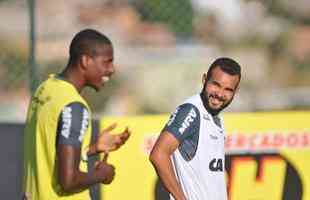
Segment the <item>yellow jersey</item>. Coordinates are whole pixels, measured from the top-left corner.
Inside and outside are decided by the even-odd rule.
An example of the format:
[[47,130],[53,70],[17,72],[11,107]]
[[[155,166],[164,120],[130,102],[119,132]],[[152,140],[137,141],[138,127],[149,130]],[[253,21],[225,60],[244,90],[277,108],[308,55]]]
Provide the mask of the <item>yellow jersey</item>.
[[[80,95],[74,86],[68,82],[57,78],[52,73],[49,78],[40,85],[33,96],[30,103],[28,110],[24,136],[24,166],[23,191],[29,199],[34,200],[74,200],[85,200],[90,199],[89,190],[84,190],[80,192],[67,194],[62,191],[59,183],[57,180],[57,173],[56,169],[57,164],[56,145],[57,129],[58,119],[64,107],[73,102],[78,102],[82,104],[87,108],[89,115],[88,122],[88,126],[82,141],[81,142],[81,152],[89,146],[91,137],[91,116],[89,107],[84,99]],[[82,172],[87,172],[87,162],[81,161],[79,167]]]

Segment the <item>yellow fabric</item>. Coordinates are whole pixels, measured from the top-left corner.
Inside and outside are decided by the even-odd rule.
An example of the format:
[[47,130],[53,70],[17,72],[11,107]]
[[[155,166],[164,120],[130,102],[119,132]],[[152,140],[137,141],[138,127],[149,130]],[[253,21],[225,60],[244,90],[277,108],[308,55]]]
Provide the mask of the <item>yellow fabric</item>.
[[[71,200],[85,200],[90,199],[88,190],[72,194],[65,194],[60,190],[60,186],[57,180],[57,176],[56,167],[57,163],[56,156],[56,135],[58,119],[64,106],[73,102],[80,102],[87,107],[89,113],[91,114],[88,106],[85,100],[80,95],[73,85],[63,80],[55,78],[55,75],[51,75],[48,79],[39,86],[31,100],[30,105],[28,109],[26,125],[24,135],[24,169],[23,188],[26,195],[30,197],[31,200],[56,200],[60,199]],[[91,115],[89,115],[89,126],[82,142],[82,150],[86,148],[90,144],[91,134]],[[87,162],[80,161],[80,170],[87,173]]]

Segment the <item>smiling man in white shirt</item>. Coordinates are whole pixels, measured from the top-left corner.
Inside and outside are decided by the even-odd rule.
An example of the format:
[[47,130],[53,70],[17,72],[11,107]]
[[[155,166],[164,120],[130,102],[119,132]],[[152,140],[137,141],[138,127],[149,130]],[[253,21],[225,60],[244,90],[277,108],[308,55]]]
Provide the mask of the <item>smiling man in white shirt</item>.
[[225,133],[223,125],[223,120],[219,113],[231,103],[238,88],[241,77],[241,67],[237,62],[230,58],[217,58],[211,65],[207,73],[203,73],[203,88],[200,94],[197,94],[184,101],[171,116],[156,142],[150,155],[150,159],[156,171],[164,186],[170,194],[170,199],[181,200],[227,200],[227,195],[225,177],[225,158],[224,145]]

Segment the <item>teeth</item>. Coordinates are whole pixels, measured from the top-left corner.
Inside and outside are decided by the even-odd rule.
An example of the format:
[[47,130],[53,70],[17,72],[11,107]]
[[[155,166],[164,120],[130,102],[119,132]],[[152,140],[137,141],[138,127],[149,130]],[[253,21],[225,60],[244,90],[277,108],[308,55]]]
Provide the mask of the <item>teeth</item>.
[[106,76],[103,76],[102,78],[102,82],[104,82],[104,83],[109,81],[110,78]]
[[212,96],[211,101],[213,104],[220,104],[220,102],[217,98],[213,98]]

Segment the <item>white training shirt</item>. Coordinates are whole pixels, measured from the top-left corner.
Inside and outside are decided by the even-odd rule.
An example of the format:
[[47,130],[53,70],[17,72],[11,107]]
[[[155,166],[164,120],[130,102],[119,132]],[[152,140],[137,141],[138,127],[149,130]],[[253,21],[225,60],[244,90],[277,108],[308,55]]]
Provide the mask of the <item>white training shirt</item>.
[[[177,108],[175,112],[171,116],[164,129],[172,134],[181,142],[178,148],[171,157],[177,179],[181,186],[187,200],[227,200],[227,195],[225,179],[225,167],[224,146],[225,132],[223,128],[223,123],[221,118],[215,117],[208,113],[204,106],[199,94],[198,94],[188,99]],[[169,199],[174,200],[171,194]]]

